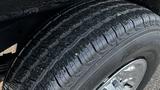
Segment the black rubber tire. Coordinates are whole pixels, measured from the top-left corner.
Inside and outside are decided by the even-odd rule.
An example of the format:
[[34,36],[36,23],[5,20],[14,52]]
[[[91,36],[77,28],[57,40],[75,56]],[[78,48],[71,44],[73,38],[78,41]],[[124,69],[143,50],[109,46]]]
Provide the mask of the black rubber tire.
[[150,78],[158,64],[160,57],[158,53],[160,53],[160,18],[155,14],[149,10],[140,6],[121,0],[96,0],[94,1],[85,3],[74,7],[65,12],[61,15],[47,24],[26,46],[20,55],[18,56],[8,74],[4,83],[4,89],[15,90],[92,90],[99,82],[105,78],[110,76],[117,70],[129,62],[138,58],[145,58],[148,64],[147,71],[143,80],[139,88],[141,90],[145,85]]

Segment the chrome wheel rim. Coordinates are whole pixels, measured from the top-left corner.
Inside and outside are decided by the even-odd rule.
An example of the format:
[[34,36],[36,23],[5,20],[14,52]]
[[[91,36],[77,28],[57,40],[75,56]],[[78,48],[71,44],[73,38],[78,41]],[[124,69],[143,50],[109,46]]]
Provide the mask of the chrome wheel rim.
[[141,82],[142,81],[147,69],[147,63],[145,59],[138,59],[134,61],[133,61],[126,65],[122,68],[119,70],[109,78],[106,79],[101,82],[100,86],[97,86],[99,87],[95,90],[135,90],[137,89]]

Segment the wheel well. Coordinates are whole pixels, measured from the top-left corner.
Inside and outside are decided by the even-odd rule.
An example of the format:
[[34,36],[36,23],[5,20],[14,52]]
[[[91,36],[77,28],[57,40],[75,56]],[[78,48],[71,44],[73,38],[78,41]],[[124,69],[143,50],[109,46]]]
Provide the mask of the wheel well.
[[160,0],[128,0],[130,1],[138,4],[146,7],[147,8],[148,8],[153,11],[153,12],[158,14],[159,16],[160,14]]

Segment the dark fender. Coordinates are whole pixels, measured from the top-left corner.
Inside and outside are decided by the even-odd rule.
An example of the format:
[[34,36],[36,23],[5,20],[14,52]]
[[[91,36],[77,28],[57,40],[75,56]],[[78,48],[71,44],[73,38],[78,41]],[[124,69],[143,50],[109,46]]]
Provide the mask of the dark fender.
[[0,52],[12,45],[18,42],[22,43],[17,46],[21,46],[20,50],[21,49],[23,48],[22,42],[24,44],[29,41],[25,39],[29,39],[28,36],[31,37],[36,33],[38,27],[39,27],[47,20],[51,17],[56,16],[57,12],[61,10],[78,2],[84,1],[86,0],[0,0]]

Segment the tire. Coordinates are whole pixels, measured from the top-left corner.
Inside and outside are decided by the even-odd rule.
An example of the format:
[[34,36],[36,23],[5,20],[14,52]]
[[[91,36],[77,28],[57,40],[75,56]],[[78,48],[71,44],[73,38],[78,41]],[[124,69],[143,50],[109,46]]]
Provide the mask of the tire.
[[91,90],[101,82],[104,78],[109,77],[119,69],[128,63],[138,58],[144,58],[147,62],[147,70],[145,75],[138,89],[142,90],[145,86],[154,72],[159,62],[160,56],[159,57],[160,49],[160,18],[155,14],[149,10],[140,6],[121,0],[97,0],[85,3],[74,7],[65,12],[61,15],[55,19],[50,21],[26,46],[20,55],[18,56],[7,75],[4,84],[4,89],[15,90]]

